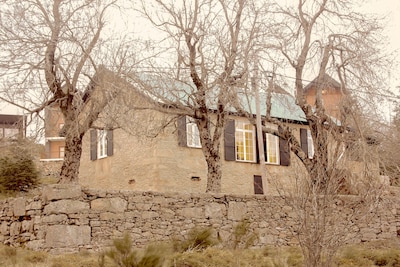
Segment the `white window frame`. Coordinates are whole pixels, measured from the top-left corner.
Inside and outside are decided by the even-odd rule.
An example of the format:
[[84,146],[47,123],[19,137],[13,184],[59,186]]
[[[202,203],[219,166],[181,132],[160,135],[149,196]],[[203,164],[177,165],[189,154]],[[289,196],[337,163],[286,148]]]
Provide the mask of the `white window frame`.
[[313,139],[311,134],[311,130],[307,129],[307,138],[308,154],[308,158],[312,159],[314,155],[314,148]]
[[97,130],[97,158],[99,159],[107,157],[107,130]]
[[[235,157],[236,161],[243,162],[256,162],[256,148],[255,131],[255,127],[251,123],[242,121],[235,121]],[[238,144],[239,140],[243,142],[243,159],[237,158],[239,157],[238,152]],[[251,151],[246,151],[248,150],[248,146],[246,144],[246,134],[251,134],[251,138],[252,146]],[[251,130],[249,129],[245,129],[246,124],[251,126]]]
[[202,147],[201,144],[199,131],[196,123],[194,119],[190,117],[187,116],[186,130],[186,134],[187,146],[189,147],[196,148],[200,148]]
[[[279,141],[279,137],[275,135],[269,133],[265,133],[266,139],[266,152],[265,150],[266,157],[265,162],[269,164],[273,164],[278,165],[280,164],[280,154]],[[272,161],[272,157],[276,159],[276,161]]]
[[60,146],[59,149],[59,158],[64,158],[65,154],[65,147],[64,146]]

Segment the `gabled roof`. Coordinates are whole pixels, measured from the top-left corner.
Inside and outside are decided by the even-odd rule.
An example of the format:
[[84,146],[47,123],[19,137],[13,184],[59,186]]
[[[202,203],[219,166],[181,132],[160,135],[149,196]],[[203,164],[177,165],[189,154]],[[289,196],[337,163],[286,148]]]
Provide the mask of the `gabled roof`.
[[[294,97],[289,94],[285,93],[285,94],[273,92],[271,95],[271,117],[285,120],[303,122],[307,122],[305,115],[301,108],[296,103]],[[246,95],[242,94],[244,95],[239,95],[239,101],[241,101],[241,105],[249,112],[255,115],[256,113],[256,100],[254,96],[250,95]],[[266,115],[267,108],[266,97],[266,93],[260,93],[260,112],[262,116]]]
[[0,124],[13,125],[15,125],[22,122],[24,120],[24,116],[22,115],[16,115],[0,114]]
[[[331,88],[338,89],[338,90],[342,88],[341,84],[337,81],[327,74],[325,74],[323,78],[323,82],[322,87],[325,88],[329,87]],[[318,84],[318,77],[317,77],[306,86],[304,87],[304,91],[306,92],[312,88],[316,88]]]
[[[141,75],[141,74],[136,77],[138,83],[142,82],[152,87],[153,92],[142,92],[155,101],[165,104],[170,104],[177,103],[185,105],[186,104],[193,104],[190,96],[195,92],[195,86],[190,82],[185,83],[181,81],[168,79],[157,76]],[[281,87],[275,84],[271,102],[271,117],[286,120],[302,122],[306,122],[305,116],[302,110],[296,103],[294,97]],[[251,93],[239,92],[237,95],[242,108],[255,115],[256,111],[256,103],[255,98]],[[211,90],[208,93],[208,105],[211,109],[216,107],[217,93]],[[261,115],[265,115],[267,110],[266,97],[266,93],[262,92],[260,95],[260,103]],[[235,108],[231,107],[228,111],[236,112]],[[166,103],[166,100],[171,103]]]

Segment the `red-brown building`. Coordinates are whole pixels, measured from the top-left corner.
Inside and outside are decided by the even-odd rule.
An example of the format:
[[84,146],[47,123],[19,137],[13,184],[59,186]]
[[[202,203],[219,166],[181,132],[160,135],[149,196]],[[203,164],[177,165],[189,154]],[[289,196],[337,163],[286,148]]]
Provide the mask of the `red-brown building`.
[[340,114],[341,106],[346,95],[340,83],[328,75],[326,74],[323,79],[322,84],[318,84],[317,78],[310,82],[304,89],[306,99],[307,103],[311,105],[311,106],[315,106],[316,95],[316,91],[318,87],[322,88],[322,96],[323,104],[327,114],[335,118],[340,119]]
[[44,159],[63,160],[64,156],[65,142],[65,138],[60,135],[61,130],[64,126],[64,122],[62,114],[57,104],[52,106],[46,107],[45,112],[45,152]]

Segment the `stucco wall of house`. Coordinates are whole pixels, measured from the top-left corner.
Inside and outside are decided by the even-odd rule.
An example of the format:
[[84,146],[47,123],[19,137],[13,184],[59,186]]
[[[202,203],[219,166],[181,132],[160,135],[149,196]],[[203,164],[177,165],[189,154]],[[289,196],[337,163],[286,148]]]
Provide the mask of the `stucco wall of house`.
[[[84,136],[83,149],[79,179],[82,186],[101,189],[125,189],[146,191],[198,193],[205,192],[207,179],[207,165],[201,149],[178,146],[178,137],[176,124],[171,124],[160,132],[156,138],[149,138],[133,135],[121,129],[115,129],[113,135],[114,156],[90,161],[90,150],[89,133]],[[221,147],[222,175],[222,192],[237,194],[254,194],[254,175],[262,175],[261,165],[257,163],[230,161],[224,160],[224,141],[222,136]],[[296,159],[293,153],[291,156],[293,164],[289,166],[282,166],[266,164],[267,178],[263,183],[265,193],[271,194],[275,192],[274,188],[278,183],[289,184],[293,181],[293,175],[305,169],[296,163]],[[300,134],[299,128],[304,126],[292,124],[293,131],[298,138]]]

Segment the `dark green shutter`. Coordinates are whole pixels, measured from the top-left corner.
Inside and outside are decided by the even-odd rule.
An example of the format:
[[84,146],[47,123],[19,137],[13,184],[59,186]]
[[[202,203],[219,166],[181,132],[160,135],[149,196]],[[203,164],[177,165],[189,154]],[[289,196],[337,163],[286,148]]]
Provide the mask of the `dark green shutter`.
[[300,141],[302,150],[303,150],[307,157],[308,157],[308,144],[307,129],[301,128],[300,131]]
[[263,189],[262,177],[258,175],[254,175],[254,193],[257,194],[264,194]]
[[97,130],[93,129],[91,130],[90,131],[90,159],[92,160],[96,160],[97,158]]
[[[279,142],[280,160],[280,165],[285,166],[289,166],[290,164],[290,148],[289,141],[279,137]],[[281,128],[279,126],[278,131],[281,132]]]
[[107,156],[112,156],[113,154],[113,130],[107,130]]
[[183,147],[187,147],[187,137],[186,126],[187,122],[186,120],[186,116],[183,116],[179,117],[177,122],[178,132],[178,145]]
[[235,146],[235,121],[233,120],[227,120],[226,125],[224,131],[224,142],[225,160],[228,161],[235,161],[236,159]]

